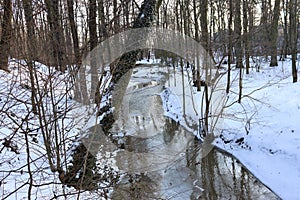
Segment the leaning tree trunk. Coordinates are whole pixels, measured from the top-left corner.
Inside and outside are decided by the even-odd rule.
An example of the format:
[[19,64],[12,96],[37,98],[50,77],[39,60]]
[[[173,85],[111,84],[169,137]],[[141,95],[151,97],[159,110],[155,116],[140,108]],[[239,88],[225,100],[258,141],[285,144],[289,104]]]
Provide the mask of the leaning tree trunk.
[[[89,179],[85,174],[91,174],[94,172],[88,172],[89,167],[85,167],[88,162],[90,166],[94,166],[96,158],[89,152],[93,149],[92,145],[98,149],[99,147],[97,143],[94,142],[86,148],[82,143],[75,149],[75,151],[72,156],[73,158],[73,163],[78,163],[70,167],[66,172],[62,171],[59,176],[62,183],[77,188],[82,189],[87,187],[85,186],[94,185],[94,181]],[[115,65],[115,67],[112,72],[112,78],[109,90],[108,89],[106,95],[112,95],[113,90],[115,85],[120,81],[121,77],[125,75],[128,71],[134,67],[138,57],[138,55],[141,50],[137,50],[127,53],[123,54],[119,60]],[[142,8],[137,18],[134,22],[133,28],[140,28],[149,27],[153,21],[154,15],[155,10],[156,0],[145,0],[142,6]],[[118,145],[118,140],[109,134],[109,130],[112,126],[115,121],[112,112],[112,105],[109,104],[105,107],[99,110],[97,114],[103,116],[100,122],[101,128],[105,135],[107,135],[111,142]],[[124,81],[123,88],[127,87],[128,82]],[[120,94],[120,99],[122,99],[123,94]],[[79,177],[75,176],[76,174],[80,174]],[[114,111],[118,112],[118,107]],[[144,37],[148,37],[145,34]],[[121,93],[125,91],[120,91]],[[119,99],[116,101],[120,101]]]
[[12,26],[11,22],[12,14],[12,4],[11,0],[4,0],[4,12],[2,24],[2,33],[1,35],[2,37],[0,41],[0,52],[1,50],[0,57],[0,69],[5,71],[9,71],[8,68],[8,60],[10,47],[11,31]]
[[275,4],[273,12],[273,16],[270,33],[271,51],[271,58],[270,67],[277,66],[278,66],[277,57],[277,46],[278,28],[278,23],[280,12],[280,0],[275,0]]
[[[112,83],[117,83],[119,79],[131,69],[135,66],[136,61],[138,60],[138,56],[141,50],[138,50],[123,54],[116,65],[115,66],[112,72],[113,77],[112,78]],[[156,0],[145,0],[141,8],[141,10],[137,18],[134,22],[133,28],[141,28],[150,27],[154,17],[155,11]],[[147,38],[147,35],[143,36]],[[145,17],[140,17],[143,16]]]

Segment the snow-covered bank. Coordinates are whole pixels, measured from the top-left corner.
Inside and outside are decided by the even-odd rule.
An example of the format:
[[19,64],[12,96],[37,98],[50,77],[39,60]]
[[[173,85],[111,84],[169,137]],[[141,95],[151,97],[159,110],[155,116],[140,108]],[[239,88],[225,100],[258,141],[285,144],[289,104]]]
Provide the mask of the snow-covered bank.
[[[250,96],[243,99],[242,105],[236,104],[224,111],[227,116],[236,113],[236,117],[242,117],[244,114],[244,120],[239,122],[229,119],[225,117],[223,140],[220,137],[214,144],[231,153],[235,156],[257,177],[283,199],[300,199],[299,193],[300,177],[300,126],[299,122],[300,114],[300,83],[292,83],[291,72],[291,64],[289,60],[285,62],[279,62],[280,66],[273,68],[268,67],[267,63],[263,66],[261,72],[251,71],[251,75],[244,75],[244,94],[249,94],[254,91]],[[245,138],[243,144],[239,145],[235,142],[240,138]],[[247,107],[246,108],[248,116],[246,117],[243,106]],[[231,142],[225,144],[224,140]],[[236,86],[232,89],[237,91]]]
[[[243,87],[243,98],[241,104],[236,103],[238,96],[238,70],[232,70],[232,77],[233,81],[226,105],[227,106],[222,116],[223,121],[221,134],[214,142],[215,145],[237,157],[243,164],[247,168],[259,179],[279,196],[284,199],[300,199],[298,191],[300,183],[300,126],[299,122],[300,114],[300,83],[292,83],[291,72],[291,62],[288,60],[284,62],[279,62],[279,66],[274,68],[270,68],[267,63],[261,63],[261,71],[257,73],[255,69],[251,69],[249,75],[244,74]],[[190,102],[185,102],[191,92],[181,93],[176,92],[182,90],[182,84],[166,86],[170,94],[175,93],[177,95],[170,95],[166,98],[162,96],[165,102],[165,114],[170,117],[177,120],[185,113],[188,120],[197,122],[198,116],[194,114],[200,111],[192,111],[195,106]],[[180,123],[184,126],[191,128],[185,123]],[[199,93],[193,95],[196,100]],[[169,107],[177,108],[170,110],[166,111]],[[186,99],[182,98],[186,94]],[[186,75],[185,79],[189,79]]]
[[[68,73],[64,74],[42,64],[37,62],[35,64],[35,86],[34,90],[39,94],[36,95],[40,106],[43,110],[43,114],[37,115],[32,112],[31,90],[32,91],[28,66],[24,60],[11,59],[9,68],[11,73],[0,71],[0,177],[0,199],[28,199],[28,191],[31,186],[31,198],[38,199],[49,199],[56,197],[61,200],[65,196],[79,197],[82,192],[62,185],[57,172],[52,172],[49,166],[49,162],[43,136],[43,131],[47,131],[53,141],[56,133],[60,136],[59,141],[60,155],[64,154],[66,156],[61,156],[61,163],[67,166],[71,151],[70,152],[71,145],[76,139],[83,125],[88,112],[87,108],[75,102],[72,98]],[[91,196],[88,191],[81,195],[87,197]],[[55,155],[54,150],[52,156],[54,164],[56,163],[54,157]],[[57,112],[57,120],[54,114],[54,108]],[[30,181],[30,172],[32,176],[32,184]],[[26,143],[26,135],[28,139],[28,146]],[[28,162],[30,162],[30,170],[28,167]],[[43,118],[41,123],[39,117]],[[40,123],[44,124],[43,128]]]

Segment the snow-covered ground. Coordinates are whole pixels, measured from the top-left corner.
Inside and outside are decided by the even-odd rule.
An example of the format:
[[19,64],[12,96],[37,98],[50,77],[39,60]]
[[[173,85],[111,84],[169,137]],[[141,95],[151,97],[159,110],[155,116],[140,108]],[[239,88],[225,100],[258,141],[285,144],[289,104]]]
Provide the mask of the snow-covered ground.
[[[32,173],[33,179],[31,194],[34,199],[50,199],[55,196],[62,198],[66,195],[71,194],[76,198],[78,192],[73,188],[63,187],[58,177],[58,173],[51,172],[48,161],[46,157],[46,152],[39,119],[36,115],[32,113],[31,104],[31,86],[27,64],[24,60],[11,59],[9,68],[11,73],[0,71],[0,199],[28,199],[29,181],[29,177],[27,159],[31,162],[30,169]],[[61,162],[65,164],[70,158],[69,151],[72,143],[76,140],[76,136],[80,133],[80,130],[85,123],[83,119],[87,116],[87,108],[71,99],[71,94],[68,74],[63,74],[36,61],[36,76],[39,89],[38,99],[40,100],[40,106],[44,112],[43,118],[44,127],[54,142],[54,131],[57,131],[62,138],[58,139],[65,145],[60,145],[61,151],[66,153]],[[56,105],[58,115],[57,126],[55,130],[54,126],[53,105]],[[28,137],[30,158],[27,157],[25,133]],[[84,197],[91,197],[87,191]]]
[[[292,83],[291,70],[291,62],[289,58],[283,62],[279,61],[279,67],[270,68],[268,62],[260,62],[260,72],[257,72],[255,68],[252,68],[249,75],[243,74],[243,96],[241,104],[237,103],[238,95],[238,79],[239,69],[232,70],[232,77],[231,92],[222,100],[226,101],[224,112],[222,115],[222,119],[217,130],[221,127],[221,132],[217,133],[217,139],[212,143],[233,155],[260,180],[266,185],[275,193],[283,199],[300,199],[299,191],[300,187],[300,125],[299,121],[300,117],[300,82],[296,83]],[[188,129],[192,127],[181,117],[185,115],[185,119],[189,119],[190,123],[195,123],[199,118],[200,108],[195,99],[199,99],[200,94],[195,91],[193,93],[188,86],[184,86],[184,91],[181,80],[181,73],[179,72],[169,79],[171,84],[167,85],[167,96],[162,93],[162,98],[164,102],[165,114],[177,121]],[[189,83],[188,77],[186,72],[183,82]],[[226,82],[226,74],[222,79]],[[176,83],[171,79],[177,79]],[[194,96],[193,101],[190,97]]]
[[[219,147],[229,152],[239,159],[252,173],[266,185],[270,187],[277,195],[284,199],[300,199],[299,191],[300,185],[300,125],[299,121],[300,117],[300,82],[292,83],[291,70],[291,61],[279,62],[279,66],[271,69],[266,62],[262,67],[261,72],[251,71],[249,75],[244,75],[244,95],[249,95],[249,97],[244,97],[241,104],[235,104],[227,109],[225,109],[223,137],[216,140],[215,144]],[[233,83],[232,91],[238,92],[237,83]],[[243,144],[237,145],[236,140],[244,138]],[[229,97],[233,100],[237,98],[236,95]],[[230,141],[226,145],[223,140]],[[236,122],[236,118],[243,119]]]
[[[300,82],[292,84],[291,71],[291,62],[288,58],[286,62],[280,62],[278,67],[270,68],[267,62],[260,62],[260,72],[256,72],[256,68],[251,69],[249,75],[243,74],[243,98],[241,104],[237,103],[238,93],[238,69],[233,69],[232,74],[232,80],[231,91],[224,99],[221,93],[215,96],[226,101],[225,109],[222,115],[222,122],[216,127],[219,131],[218,138],[214,141],[215,145],[233,155],[260,180],[279,196],[283,199],[300,199],[298,192],[300,181],[300,125],[299,121],[300,113]],[[177,121],[188,130],[199,136],[198,129],[198,122],[201,117],[201,94],[189,85],[192,81],[188,70],[182,73],[179,69],[174,74],[171,69],[168,79],[165,84],[165,90],[161,95],[166,116],[170,117]],[[7,138],[13,134],[13,130],[29,109],[26,105],[30,105],[30,95],[28,75],[19,72],[17,67],[12,64],[12,72],[8,76],[5,72],[0,72],[0,102],[2,114],[0,119],[1,125],[0,129],[1,143]],[[24,165],[26,161],[26,146],[23,142],[25,136],[20,132],[12,141],[11,147],[17,146],[17,149],[1,148],[0,154],[1,158],[0,191],[0,198],[5,197],[28,181],[27,169]],[[34,187],[32,193],[35,197],[44,198],[76,192],[71,188],[62,188],[57,175],[51,172],[45,158],[37,161],[32,169],[36,178],[34,184],[46,184],[39,187]],[[54,91],[58,98],[65,90],[64,75],[56,75],[55,71],[49,72],[47,67],[39,64],[40,79],[41,87],[46,87],[43,81],[48,80],[49,73],[58,77],[53,82],[59,90]],[[33,159],[45,155],[45,149],[41,146],[43,137],[37,137],[34,133],[30,138],[33,149],[31,153]],[[27,199],[28,183],[17,192],[7,199]],[[68,132],[71,142],[78,131],[79,127],[74,126],[75,121],[67,120],[63,123],[68,123],[75,129]],[[38,128],[37,119],[30,115],[30,129]],[[151,60],[150,63],[146,61],[138,62],[141,64],[155,64],[157,61]],[[77,115],[85,112],[84,108],[74,110]],[[93,198],[93,194],[88,192],[82,196]],[[69,101],[71,106],[77,106],[73,101]],[[3,114],[6,110],[12,113]],[[50,115],[52,107],[48,107]],[[12,118],[5,118],[8,114]],[[21,65],[27,64],[21,61]],[[223,76],[224,82],[227,76]],[[13,168],[17,170],[10,172]],[[11,63],[20,63],[14,61]]]

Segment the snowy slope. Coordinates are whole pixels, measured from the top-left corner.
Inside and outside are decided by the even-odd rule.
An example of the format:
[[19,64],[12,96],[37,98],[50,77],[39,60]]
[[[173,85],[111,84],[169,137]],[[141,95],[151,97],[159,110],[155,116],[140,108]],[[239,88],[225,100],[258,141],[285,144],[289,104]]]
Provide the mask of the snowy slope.
[[[8,73],[0,71],[0,199],[28,199],[29,181],[29,176],[27,162],[28,158],[31,163],[31,170],[33,178],[31,197],[35,199],[50,199],[55,196],[60,197],[62,199],[64,195],[73,194],[74,198],[78,196],[78,192],[72,188],[63,187],[58,177],[58,173],[51,172],[47,158],[39,120],[38,116],[32,113],[30,79],[27,64],[24,60],[11,59],[9,68],[12,72]],[[57,122],[57,130],[64,138],[60,138],[65,145],[65,152],[69,153],[70,146],[75,139],[84,123],[82,119],[86,116],[87,110],[69,97],[71,96],[68,83],[68,74],[63,74],[36,61],[37,80],[41,92],[38,96],[43,104],[45,122],[48,123],[47,128],[50,134],[54,132],[54,121],[52,101],[56,106],[58,114],[62,113]],[[30,157],[27,156],[25,134],[28,134]],[[67,153],[66,157],[62,157],[62,164],[70,157]],[[51,89],[53,98],[49,97]],[[64,146],[60,145],[63,152]],[[90,196],[86,193],[85,197]]]
[[[299,121],[300,117],[300,83],[292,83],[291,70],[291,62],[288,58],[285,62],[279,62],[279,66],[274,68],[270,68],[267,62],[260,61],[260,72],[257,72],[255,68],[252,68],[249,75],[243,74],[243,97],[241,105],[237,103],[238,95],[238,69],[232,70],[232,79],[231,90],[226,99],[226,107],[222,116],[222,129],[214,143],[218,147],[230,153],[234,156],[260,180],[279,196],[284,199],[300,199],[299,191],[300,187],[300,125]],[[165,102],[165,114],[175,120],[181,120],[184,106],[182,94],[176,95],[172,95],[172,91],[182,91],[182,84],[172,85],[166,89],[170,94],[167,99],[163,94],[162,98]],[[189,103],[185,111],[187,118],[196,123],[199,118],[199,110],[191,112],[193,105]],[[199,98],[200,94],[194,94],[194,99]],[[166,110],[169,107],[174,107],[171,112]],[[180,123],[188,128],[187,124]],[[223,81],[227,80],[225,75]],[[185,79],[189,79],[186,75]]]
[[[215,143],[219,147],[231,153],[235,156],[257,177],[283,199],[300,199],[299,191],[300,185],[300,125],[299,121],[300,117],[300,83],[292,83],[291,72],[291,62],[288,60],[284,62],[279,62],[279,66],[275,68],[269,68],[267,62],[262,68],[261,72],[251,71],[250,75],[244,75],[244,94],[251,94],[249,98],[244,98],[241,105],[236,104],[226,110],[224,114],[242,113],[235,117],[242,117],[244,114],[244,119],[237,121],[237,119],[230,120],[225,118],[223,140],[219,138]],[[244,136],[244,143],[239,146],[236,141]],[[246,116],[243,112],[242,106],[249,110]],[[231,141],[225,145],[224,140]]]

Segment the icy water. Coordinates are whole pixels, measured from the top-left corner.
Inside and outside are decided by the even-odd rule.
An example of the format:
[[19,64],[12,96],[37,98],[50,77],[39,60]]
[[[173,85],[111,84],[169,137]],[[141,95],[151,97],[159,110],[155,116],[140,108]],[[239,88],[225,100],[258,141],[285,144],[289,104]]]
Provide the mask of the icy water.
[[158,94],[163,91],[166,74],[156,72],[152,72],[144,76],[133,73],[129,86],[131,88],[127,91],[112,131],[118,139],[122,149],[116,152],[114,158],[116,167],[124,173],[120,181],[113,189],[111,196],[113,200],[134,199],[234,199],[280,199],[258,180],[234,158],[215,148],[206,156],[202,157],[201,150],[201,143],[195,139],[194,135],[186,130],[173,120],[164,116],[164,111],[162,107],[161,97]]

